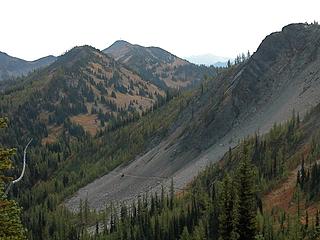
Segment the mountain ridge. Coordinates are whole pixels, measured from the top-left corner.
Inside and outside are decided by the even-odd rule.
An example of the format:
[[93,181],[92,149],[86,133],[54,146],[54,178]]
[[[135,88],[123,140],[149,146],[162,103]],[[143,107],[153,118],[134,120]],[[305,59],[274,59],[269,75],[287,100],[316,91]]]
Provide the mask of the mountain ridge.
[[[93,134],[114,124],[116,120],[123,121],[131,119],[153,107],[159,101],[165,97],[165,92],[149,82],[147,82],[138,75],[132,72],[124,66],[118,63],[113,59],[93,47],[85,45],[86,46],[75,47],[63,55],[58,57],[56,61],[40,71],[29,76],[22,83],[18,82],[16,90],[7,89],[5,93],[10,99],[12,94],[16,99],[23,99],[19,95],[23,95],[25,100],[16,100],[16,105],[25,103],[35,93],[39,103],[33,102],[34,106],[37,110],[38,117],[42,115],[41,120],[43,124],[50,126],[49,137],[44,140],[46,143],[50,138],[50,133],[56,130],[58,126],[62,124],[66,118],[71,117],[72,122],[80,125]],[[17,107],[12,106],[12,110]]]
[[118,61],[126,65],[141,75],[142,77],[151,81],[158,86],[164,88],[185,88],[199,83],[203,79],[205,75],[216,75],[216,69],[212,67],[198,66],[178,57],[175,55],[159,47],[144,47],[136,44],[132,44],[123,40],[118,40],[109,47],[103,50],[103,52],[112,56]]
[[13,57],[4,52],[0,52],[0,81],[3,80],[7,79],[11,77],[16,77],[28,74],[32,71],[49,65],[55,61],[56,57],[52,55],[47,56],[31,61],[27,61],[19,58]]

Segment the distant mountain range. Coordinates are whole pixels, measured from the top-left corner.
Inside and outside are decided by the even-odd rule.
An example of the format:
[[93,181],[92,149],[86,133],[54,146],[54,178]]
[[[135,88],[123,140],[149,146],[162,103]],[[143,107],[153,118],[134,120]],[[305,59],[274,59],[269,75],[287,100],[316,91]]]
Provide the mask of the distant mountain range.
[[144,47],[121,40],[116,42],[109,47],[103,50],[103,52],[111,56],[116,60],[126,65],[130,68],[139,73],[142,78],[150,80],[153,83],[160,87],[165,87],[178,88],[190,86],[200,81],[204,75],[214,75],[216,71],[215,69],[196,65],[178,57],[158,47]]
[[25,75],[32,71],[49,65],[55,61],[56,57],[51,55],[49,56],[44,57],[34,61],[27,61],[19,58],[13,57],[3,52],[0,52],[0,81],[3,80],[7,79],[11,77],[15,77]]
[[[202,80],[204,75],[215,75],[216,71],[215,68],[209,67],[199,66],[199,63],[209,66],[210,59],[212,59],[212,55],[203,55],[201,60],[206,58],[207,63],[200,60],[201,55],[198,62],[195,60],[196,56],[189,58],[194,60],[190,62],[178,57],[165,50],[158,47],[144,47],[136,44],[132,44],[126,41],[118,40],[102,51],[113,58],[118,62],[125,65],[139,74],[143,79],[151,82],[161,88],[183,88],[191,86]],[[19,58],[13,57],[3,52],[0,52],[0,81],[12,77],[16,77],[28,74],[32,71],[49,65],[55,61],[57,57],[50,55],[34,61],[27,61]],[[226,65],[224,61],[228,58],[215,57],[215,65],[219,67]]]
[[231,58],[218,56],[211,54],[203,54],[201,55],[194,55],[186,57],[185,57],[189,62],[200,65],[202,64],[207,66],[211,66],[212,65],[216,67],[224,67],[227,65],[227,61]]

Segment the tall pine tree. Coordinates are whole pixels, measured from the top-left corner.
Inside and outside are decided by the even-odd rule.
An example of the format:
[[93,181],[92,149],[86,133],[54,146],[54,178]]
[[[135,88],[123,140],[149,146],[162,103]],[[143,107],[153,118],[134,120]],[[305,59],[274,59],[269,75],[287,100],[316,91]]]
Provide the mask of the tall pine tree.
[[238,199],[234,184],[231,178],[230,178],[228,174],[223,179],[222,187],[222,191],[220,199],[220,204],[219,227],[219,240],[234,240],[238,239],[239,235],[237,231],[238,219]]
[[239,240],[251,240],[255,239],[257,226],[256,219],[257,212],[256,195],[255,174],[253,169],[254,169],[253,165],[249,163],[248,157],[244,149],[243,159],[239,167],[238,172],[236,178],[238,182],[238,188],[239,206],[238,210],[239,218],[238,226]]

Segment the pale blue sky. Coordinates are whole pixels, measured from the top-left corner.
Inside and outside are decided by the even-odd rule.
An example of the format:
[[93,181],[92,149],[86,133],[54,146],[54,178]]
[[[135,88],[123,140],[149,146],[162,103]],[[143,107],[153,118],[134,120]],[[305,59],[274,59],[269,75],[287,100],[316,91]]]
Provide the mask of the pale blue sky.
[[179,56],[185,56],[209,53],[222,56],[233,57],[244,50],[254,52],[264,37],[274,31],[279,31],[283,26],[293,22],[311,22],[319,19],[320,2],[316,0],[283,0],[228,0],[196,0],[192,1],[182,0],[77,0],[4,0],[0,2],[0,29],[1,33],[0,42],[0,51],[6,52],[11,55],[30,60],[51,54],[59,55],[76,45],[88,44],[103,50],[119,38],[134,43],[146,46],[159,46]]

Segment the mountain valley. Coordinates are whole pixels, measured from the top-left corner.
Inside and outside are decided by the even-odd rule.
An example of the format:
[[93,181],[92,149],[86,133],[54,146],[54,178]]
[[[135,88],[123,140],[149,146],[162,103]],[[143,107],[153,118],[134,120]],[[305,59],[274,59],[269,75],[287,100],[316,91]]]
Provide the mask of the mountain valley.
[[[24,145],[31,139],[25,176],[22,181],[12,187],[9,197],[17,200],[22,208],[22,221],[27,229],[28,239],[218,239],[230,239],[228,233],[234,231],[241,236],[252,236],[247,239],[313,239],[310,234],[318,234],[319,217],[318,179],[319,141],[320,67],[320,28],[318,24],[297,23],[284,26],[281,31],[272,33],[265,38],[254,53],[226,67],[219,68],[194,65],[158,47],[145,47],[120,40],[102,51],[87,45],[75,47],[55,59],[51,58],[32,68],[19,67],[19,71],[0,66],[0,76],[20,77],[6,82],[6,86],[0,94],[0,111],[1,127],[7,125],[0,133],[1,147],[17,147],[17,154],[12,158],[15,168],[5,171],[7,175],[18,177]],[[244,203],[250,211],[251,221],[255,222],[255,229],[244,234],[239,226]],[[308,211],[318,224],[307,222]],[[305,238],[293,238],[300,233]],[[244,190],[245,197],[235,186]],[[231,227],[225,231],[224,225]]]

